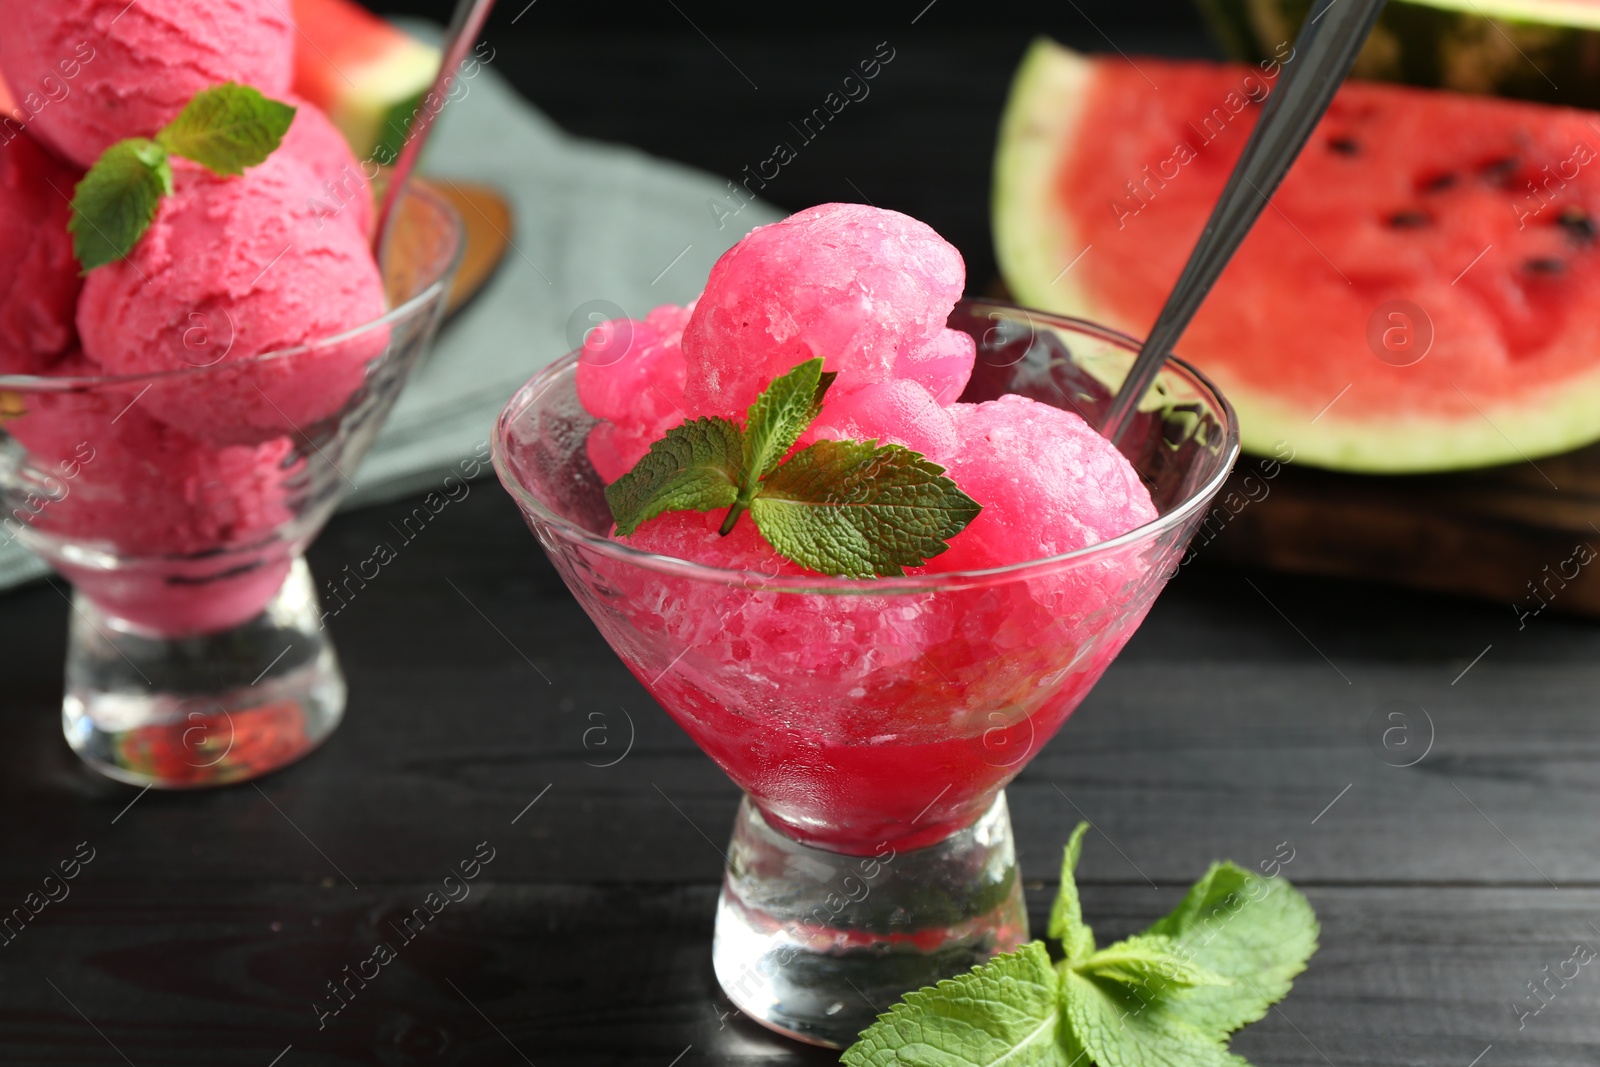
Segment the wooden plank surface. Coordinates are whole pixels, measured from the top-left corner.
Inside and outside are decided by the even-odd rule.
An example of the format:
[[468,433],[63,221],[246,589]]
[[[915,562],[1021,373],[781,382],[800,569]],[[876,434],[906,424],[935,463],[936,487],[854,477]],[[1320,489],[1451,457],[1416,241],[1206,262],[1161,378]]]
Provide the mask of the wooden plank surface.
[[[522,1063],[466,998],[537,1064],[664,1063],[691,1045],[683,1063],[820,1062],[814,1055],[729,1021],[709,975],[709,924],[736,792],[633,682],[579,612],[504,497],[481,482],[331,622],[354,692],[349,719],[320,754],[255,786],[184,796],[139,793],[83,772],[60,742],[55,714],[65,601],[42,585],[0,601],[0,643],[21,653],[1,719],[0,896],[19,901],[83,840],[96,851],[65,898],[0,953],[0,1060],[45,1064],[122,1062],[66,1002],[67,996],[135,1063],[264,1063],[291,1044],[289,1064]],[[1591,1064],[1600,1048],[1596,987],[1587,974],[1521,1033],[1509,1005],[1524,982],[1600,919],[1600,722],[1593,712],[1600,635],[1590,624],[1548,617],[1521,633],[1492,608],[1366,586],[1238,572],[1199,560],[1182,572],[1101,686],[1009,792],[1036,922],[1048,902],[1055,852],[1080,813],[1098,825],[1082,866],[1090,916],[1105,937],[1129,932],[1167,908],[1212,857],[1255,863],[1290,841],[1288,875],[1308,890],[1324,921],[1323,952],[1278,1015],[1245,1037],[1257,1064],[1320,1064],[1312,1042],[1336,1064],[1458,1064],[1493,1042],[1511,1064]],[[328,979],[371,952],[370,942],[483,840],[497,851],[471,892],[324,1032],[311,1006]],[[360,556],[407,504],[340,517],[312,554],[325,574]],[[1393,703],[1431,715],[1435,742],[1423,760],[1372,738],[1370,718]],[[590,716],[627,707],[636,740],[623,749],[627,719]]]
[[1500,604],[1522,625],[1547,612],[1600,615],[1600,568],[1589,566],[1600,557],[1600,448],[1600,444],[1564,454],[1483,470],[1411,476],[1365,476],[1271,463],[1244,456],[1195,549],[1219,558],[1292,572],[1372,580],[1477,597]]
[[[1556,881],[1600,884],[1600,721],[1591,698],[1600,685],[1600,633],[1587,623],[1547,616],[1519,633],[1509,612],[1367,586],[1288,579],[1225,569],[1200,561],[1184,570],[1084,706],[1011,788],[1026,866],[1046,872],[1078,805],[1157,881],[1178,884],[1221,853],[1245,859],[1289,835],[1333,840],[1298,860],[1305,877],[1329,881],[1545,883],[1462,799],[1478,803]],[[713,880],[722,860],[700,835],[724,836],[737,793],[614,659],[493,483],[477,483],[329,624],[352,680],[349,716],[319,756],[256,787],[142,797],[127,817],[149,831],[127,846],[106,829],[133,793],[82,771],[59,739],[57,674],[67,603],[46,585],[9,597],[0,616],[0,642],[22,652],[19,686],[0,721],[0,746],[10,765],[0,784],[5,808],[31,813],[6,829],[0,879],[21,878],[66,841],[103,839],[111,855],[133,846],[151,870],[180,866],[195,876],[226,881],[322,877],[329,865],[297,836],[290,819],[355,880],[405,880],[451,862],[465,836],[509,823],[547,785],[537,810],[555,814],[514,832],[537,835],[542,849],[501,859],[496,876],[551,883]],[[405,503],[340,518],[312,552],[313,570],[334,574],[405,513]],[[1398,708],[1429,753],[1413,767],[1397,733],[1380,744]],[[1104,857],[1085,869],[1089,878],[1125,878],[1131,871]],[[660,816],[647,836],[630,832],[642,812]],[[1348,785],[1349,793],[1312,829],[1309,821]],[[1408,842],[1391,844],[1395,820],[1404,820]]]
[[[376,888],[261,886],[240,889],[222,903],[152,885],[131,885],[41,923],[9,947],[0,1023],[8,1063],[66,1065],[272,1063],[335,1067],[357,1064],[621,1064],[660,1067],[671,1062],[709,1064],[821,1064],[833,1058],[777,1037],[741,1018],[716,987],[708,952],[715,887],[484,885],[406,944],[388,926],[421,900],[434,882]],[[1306,891],[1322,923],[1322,948],[1281,1009],[1245,1031],[1234,1047],[1258,1066],[1313,1067],[1323,1064],[1468,1065],[1492,1047],[1483,1061],[1534,1067],[1566,1067],[1600,1058],[1600,988],[1586,966],[1565,988],[1552,982],[1541,1009],[1524,984],[1560,967],[1577,945],[1600,946],[1592,924],[1600,906],[1596,890],[1309,887]],[[1136,932],[1177,903],[1180,890],[1128,883],[1087,887],[1085,913],[1106,939]],[[386,939],[399,946],[395,957],[335,1015],[318,1016],[314,1005],[332,1002],[324,987]],[[1046,891],[1029,891],[1034,926],[1046,921]],[[1091,839],[1088,854],[1111,849]]]

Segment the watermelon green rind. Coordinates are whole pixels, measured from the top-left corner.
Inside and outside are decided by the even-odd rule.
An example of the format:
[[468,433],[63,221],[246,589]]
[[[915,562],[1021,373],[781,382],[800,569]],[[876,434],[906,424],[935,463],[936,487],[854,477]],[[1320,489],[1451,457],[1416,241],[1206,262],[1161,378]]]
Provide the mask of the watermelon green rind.
[[[1287,444],[1297,463],[1358,472],[1397,473],[1464,469],[1522,461],[1569,450],[1600,439],[1600,360],[1593,373],[1556,382],[1536,402],[1525,396],[1510,406],[1477,399],[1478,417],[1456,418],[1392,415],[1381,421],[1343,419],[1336,401],[1323,412],[1313,412],[1236,381],[1226,367],[1199,364],[1219,385],[1238,413],[1243,449],[1261,455],[1283,454]],[[1099,305],[1083,282],[1094,268],[1093,250],[1074,263],[1086,247],[1054,189],[1084,122],[1095,62],[1042,38],[1033,44],[1016,73],[1002,122],[996,160],[992,220],[998,261],[1012,295],[1022,305],[1084,318],[1140,336],[1150,323],[1124,321],[1113,309]]]
[[[1017,71],[1000,128],[992,204],[992,226],[997,258],[1013,298],[1021,305],[1084,318],[1133,332],[1109,315],[1096,316],[1101,310],[1077,280],[1088,267],[1080,258],[1086,243],[1076,235],[1072,217],[1062,210],[1052,187],[1063,163],[1062,148],[1076,140],[1093,65],[1043,36],[1034,40]],[[1144,399],[1149,406],[1163,403],[1153,392]]]
[[392,159],[407,138],[412,118],[435,79],[440,59],[436,51],[418,42],[407,41],[380,62],[367,65],[350,73],[353,84],[344,87],[337,98],[330,101],[329,114],[360,156],[384,161]]
[[1073,220],[1061,209],[1051,189],[1062,164],[1062,150],[1076,139],[1092,72],[1090,64],[1044,37],[1033,41],[1015,76],[1000,126],[992,203],[992,222],[997,258],[1014,298],[1025,306],[1078,314],[1088,309],[1088,295],[1077,286],[1070,270],[1060,274],[1084,246],[1075,238]]
[[1283,445],[1293,450],[1295,463],[1360,473],[1393,474],[1461,470],[1523,462],[1565,452],[1600,439],[1596,412],[1600,405],[1600,372],[1581,380],[1571,381],[1536,409],[1481,407],[1482,416],[1475,421],[1413,419],[1390,419],[1381,427],[1348,424],[1336,416],[1337,404],[1313,424],[1301,410],[1287,408],[1268,396],[1250,391],[1222,388],[1240,418],[1242,449],[1260,455],[1284,454]]
[[[1390,0],[1354,67],[1357,77],[1600,109],[1600,4],[1578,0]],[[1196,0],[1223,48],[1234,58],[1257,62],[1294,38],[1313,0]]]
[[421,107],[429,90],[423,87],[410,97],[402,100],[390,107],[379,124],[376,132],[377,142],[372,154],[380,160],[397,158],[410,136],[411,123]]

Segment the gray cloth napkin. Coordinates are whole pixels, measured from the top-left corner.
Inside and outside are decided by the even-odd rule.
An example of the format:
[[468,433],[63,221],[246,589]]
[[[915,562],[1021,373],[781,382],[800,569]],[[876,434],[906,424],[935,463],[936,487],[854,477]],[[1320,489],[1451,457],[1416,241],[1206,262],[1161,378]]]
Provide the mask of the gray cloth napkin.
[[[488,441],[494,419],[510,395],[537,370],[574,348],[587,326],[620,313],[639,318],[659,303],[685,303],[698,293],[715,259],[751,228],[782,217],[768,205],[752,202],[730,218],[726,183],[704,173],[627,148],[570,137],[523,99],[488,65],[479,70],[441,115],[423,169],[428,178],[489,183],[507,195],[516,209],[514,244],[489,286],[457,317],[444,325],[432,355],[416,369],[381,435],[358,472],[345,509],[378,503],[434,488]],[[43,576],[48,567],[14,541],[0,548],[0,590]]]

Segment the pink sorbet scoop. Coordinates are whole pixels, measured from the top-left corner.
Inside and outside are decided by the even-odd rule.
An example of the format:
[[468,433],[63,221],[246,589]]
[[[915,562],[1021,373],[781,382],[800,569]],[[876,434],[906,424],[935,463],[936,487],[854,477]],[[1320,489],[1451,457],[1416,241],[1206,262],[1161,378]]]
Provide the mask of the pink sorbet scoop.
[[236,178],[220,178],[186,161],[175,161],[176,187],[129,258],[94,270],[87,279],[76,317],[86,355],[115,375],[185,371],[156,381],[141,404],[154,417],[191,436],[214,443],[252,443],[301,432],[336,414],[364,381],[367,361],[385,351],[387,330],[368,330],[349,340],[266,361],[251,358],[330,338],[380,318],[386,309],[382,282],[364,235],[353,225],[322,219],[312,199],[322,182],[289,142],[263,164]]
[[32,114],[28,128],[59,154],[87,169],[111,143],[130,137],[149,137],[171,121],[198,91],[228,81],[251,85],[270,96],[282,95],[291,86],[296,32],[285,0],[0,0],[0,69],[24,109]]
[[81,283],[67,228],[71,213],[69,199],[79,174],[51,158],[23,133],[0,145],[0,374],[37,374],[62,355],[77,340],[73,319]]
[[[958,251],[924,223],[902,214],[856,204],[823,204],[751,232],[716,263],[682,338],[688,369],[686,393],[690,415],[741,415],[767,384],[801,362],[821,355],[825,369],[840,374],[834,388],[843,393],[896,377],[919,378],[919,373],[896,373],[902,347],[912,351],[907,372],[960,353],[953,347],[924,352],[943,330],[965,283],[964,265]],[[952,377],[947,364],[929,369],[925,385]]]

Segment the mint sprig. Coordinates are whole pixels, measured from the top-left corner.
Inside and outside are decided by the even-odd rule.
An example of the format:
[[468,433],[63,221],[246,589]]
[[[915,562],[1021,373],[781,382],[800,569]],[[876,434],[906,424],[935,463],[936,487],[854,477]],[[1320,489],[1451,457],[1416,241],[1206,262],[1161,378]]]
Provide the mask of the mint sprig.
[[630,536],[643,523],[668,511],[729,509],[719,532],[728,534],[746,510],[765,539],[785,558],[826,575],[863,578],[898,575],[949,548],[947,542],[967,526],[982,508],[946,477],[943,468],[904,446],[855,441],[821,440],[783,459],[818,414],[835,374],[823,371],[820,357],[800,364],[775,380],[748,408],[743,429],[727,419],[713,417],[690,420],[668,432],[635,467],[605,490],[619,536]]
[[855,441],[821,440],[796,454],[764,480],[749,509],[764,538],[785,557],[821,573],[861,577],[903,574],[903,566],[918,565],[946,550],[948,539],[964,530],[981,508],[944,475],[944,469],[905,447]]
[[842,1057],[848,1067],[986,1067],[997,1064],[1060,1067],[1250,1067],[1227,1048],[1228,1034],[1263,1015],[1284,996],[1317,947],[1318,924],[1308,901],[1285,880],[1265,878],[1227,862],[1214,864],[1172,913],[1143,933],[1098,950],[1081,914],[1074,873],[1087,823],[1078,825],[1065,850],[1061,889],[1050,914],[1049,937],[1061,944],[1064,958],[1052,966],[1044,943],[1036,941],[955,978],[910,994],[878,1019]]
[[109,146],[75,188],[68,228],[74,239],[74,252],[84,272],[126,258],[153,221],[162,198],[173,193],[172,154],[192,160],[222,177],[240,176],[247,167],[258,165],[279,147],[295,116],[295,107],[267,98],[256,89],[226,82],[197,93],[178,116],[152,138],[130,138]]

